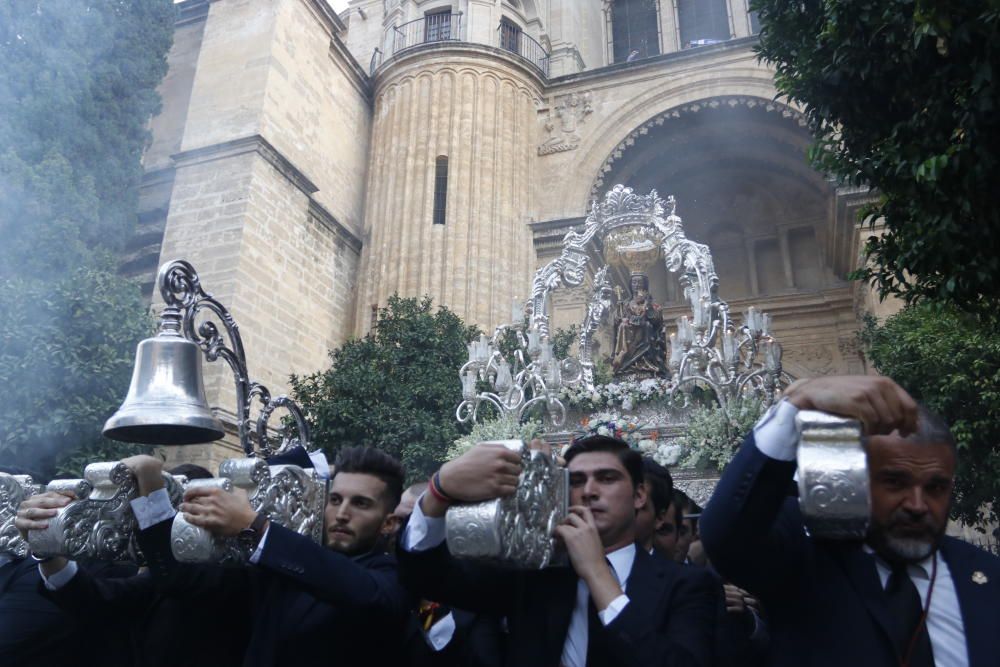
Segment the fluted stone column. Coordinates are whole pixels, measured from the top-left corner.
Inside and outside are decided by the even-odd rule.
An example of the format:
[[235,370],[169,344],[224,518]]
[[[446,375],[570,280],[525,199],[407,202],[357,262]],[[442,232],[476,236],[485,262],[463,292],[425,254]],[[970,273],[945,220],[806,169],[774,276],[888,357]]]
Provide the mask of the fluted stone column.
[[[531,194],[535,181],[537,138],[536,102],[540,97],[540,82],[527,65],[498,50],[476,45],[450,45],[417,49],[381,71],[376,85],[363,258],[362,289],[357,320],[360,333],[369,330],[372,305],[384,306],[391,295],[416,296],[430,295],[437,304],[447,305],[467,321],[488,329],[509,319],[512,297],[527,297],[535,260],[527,212],[532,210]],[[433,225],[435,166],[439,156],[449,158],[446,224]]]

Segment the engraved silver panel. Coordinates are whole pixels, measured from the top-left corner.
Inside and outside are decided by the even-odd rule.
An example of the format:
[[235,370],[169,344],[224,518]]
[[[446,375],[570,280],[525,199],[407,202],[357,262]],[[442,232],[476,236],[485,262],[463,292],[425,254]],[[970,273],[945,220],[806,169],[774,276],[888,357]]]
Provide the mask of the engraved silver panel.
[[40,487],[34,483],[30,475],[13,475],[5,473],[0,473],[0,553],[6,553],[18,558],[25,558],[29,552],[27,543],[21,536],[14,523],[17,511],[22,501],[28,497],[40,491]]
[[[137,495],[136,481],[130,470],[122,462],[102,462],[88,465],[84,472],[84,479],[55,479],[45,486],[45,491],[72,491],[77,499],[60,509],[44,531],[29,531],[28,542],[31,552],[38,556],[64,556],[75,560],[130,561],[143,563],[144,559],[135,540],[137,527],[130,503]],[[177,506],[183,493],[182,479],[164,473],[165,487],[172,503]]]
[[[314,470],[292,465],[268,466],[265,460],[257,458],[227,459],[220,466],[220,477],[213,480],[193,480],[188,486],[217,486],[231,493],[237,487],[247,492],[251,506],[258,512],[266,512],[272,521],[308,537],[317,543],[322,545],[324,529],[324,513],[327,494],[327,483]],[[235,538],[217,537],[205,529],[189,524],[180,513],[175,517],[171,530],[171,548],[176,559],[182,562],[232,564],[244,563],[250,556]]]
[[801,432],[798,450],[798,478],[800,506],[809,535],[819,539],[852,540],[863,539],[866,535],[870,519],[871,502],[869,476],[860,423],[854,420],[817,411],[803,410],[797,414],[796,420]]
[[540,569],[554,563],[558,554],[553,530],[567,515],[569,500],[568,471],[542,452],[529,449],[520,439],[495,442],[521,454],[523,466],[516,493],[511,496],[473,504],[452,506],[446,514],[446,537],[450,552],[459,558],[484,559],[523,569]]

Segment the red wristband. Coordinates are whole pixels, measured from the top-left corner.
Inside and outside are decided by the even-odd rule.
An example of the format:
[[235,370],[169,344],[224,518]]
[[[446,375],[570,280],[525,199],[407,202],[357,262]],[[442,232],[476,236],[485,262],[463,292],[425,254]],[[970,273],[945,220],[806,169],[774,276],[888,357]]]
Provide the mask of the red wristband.
[[433,497],[440,502],[446,504],[450,504],[451,501],[439,490],[435,482],[436,475],[429,480],[428,489]]

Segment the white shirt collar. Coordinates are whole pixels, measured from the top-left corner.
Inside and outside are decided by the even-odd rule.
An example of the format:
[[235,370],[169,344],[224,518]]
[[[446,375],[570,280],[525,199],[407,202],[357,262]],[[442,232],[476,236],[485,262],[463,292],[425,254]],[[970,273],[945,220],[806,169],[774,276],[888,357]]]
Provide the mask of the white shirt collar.
[[634,563],[636,552],[636,547],[634,543],[629,544],[605,555],[609,561],[621,587],[624,589]]
[[[916,576],[929,580],[931,575],[934,561],[939,551],[935,549],[930,556],[919,562],[907,564],[907,572],[911,577]],[[865,552],[874,556],[877,565],[881,568],[887,571],[892,571],[892,566],[879,556],[869,544],[865,543],[861,546]]]

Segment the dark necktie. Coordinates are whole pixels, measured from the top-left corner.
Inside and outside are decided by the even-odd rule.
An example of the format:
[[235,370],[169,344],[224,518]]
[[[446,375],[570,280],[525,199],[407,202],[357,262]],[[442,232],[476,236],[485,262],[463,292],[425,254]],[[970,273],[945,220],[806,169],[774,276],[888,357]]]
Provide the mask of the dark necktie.
[[934,667],[933,654],[928,630],[926,624],[920,625],[923,612],[922,602],[916,587],[907,573],[905,565],[895,565],[892,570],[888,580],[885,592],[890,613],[894,622],[894,634],[893,638],[899,658],[904,661],[909,651],[909,661],[902,667]]

